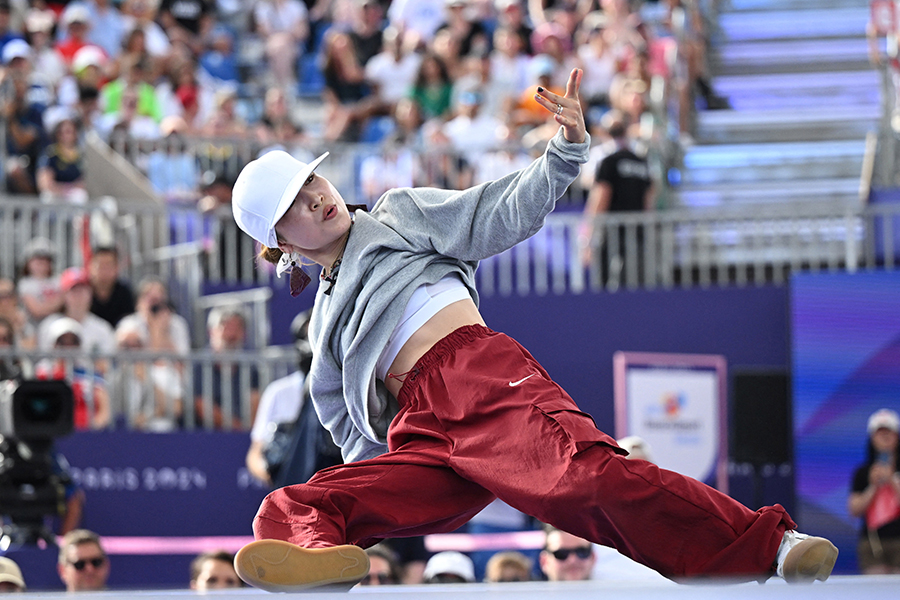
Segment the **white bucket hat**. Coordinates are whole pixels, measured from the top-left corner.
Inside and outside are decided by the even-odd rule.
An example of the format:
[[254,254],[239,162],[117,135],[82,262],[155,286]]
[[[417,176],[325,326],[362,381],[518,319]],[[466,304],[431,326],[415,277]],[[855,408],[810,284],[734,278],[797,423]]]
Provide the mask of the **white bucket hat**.
[[278,244],[274,226],[288,210],[308,177],[330,153],[326,152],[308,164],[294,158],[286,152],[277,150],[269,152],[247,164],[241,171],[233,188],[232,207],[235,220],[240,229],[265,246],[275,248]]

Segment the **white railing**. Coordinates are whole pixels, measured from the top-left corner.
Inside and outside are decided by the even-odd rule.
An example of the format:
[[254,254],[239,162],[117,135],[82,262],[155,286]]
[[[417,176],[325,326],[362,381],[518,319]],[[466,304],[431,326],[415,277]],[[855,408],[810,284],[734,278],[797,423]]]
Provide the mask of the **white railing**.
[[[477,278],[483,294],[573,293],[602,290],[781,283],[795,270],[895,268],[896,241],[900,204],[888,203],[872,205],[850,202],[670,210],[645,213],[615,214],[600,218],[599,227],[608,250],[605,262],[597,251],[590,265],[582,265],[578,235],[581,213],[561,211],[550,215],[542,232],[508,252],[482,262]],[[133,281],[148,273],[160,274],[185,290],[179,312],[191,314],[204,282],[220,282],[238,288],[268,287],[283,288],[287,281],[275,278],[271,266],[257,263],[252,240],[238,230],[227,207],[205,216],[189,209],[121,204],[111,227],[126,258],[125,275]],[[82,262],[77,232],[88,222],[111,218],[91,204],[85,207],[53,206],[30,201],[5,199],[0,202],[0,277],[13,277],[21,259],[22,247],[30,235],[45,234],[58,244],[57,269]]]

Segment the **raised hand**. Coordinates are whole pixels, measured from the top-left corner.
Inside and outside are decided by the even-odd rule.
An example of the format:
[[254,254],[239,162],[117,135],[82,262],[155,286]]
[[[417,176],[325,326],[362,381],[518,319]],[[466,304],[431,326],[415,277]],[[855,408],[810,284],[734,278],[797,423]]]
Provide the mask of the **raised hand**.
[[586,128],[578,92],[583,74],[581,69],[572,69],[567,83],[565,96],[561,96],[539,86],[535,95],[535,100],[547,109],[555,114],[554,118],[564,129],[564,136],[569,142],[578,143],[584,142],[586,138]]

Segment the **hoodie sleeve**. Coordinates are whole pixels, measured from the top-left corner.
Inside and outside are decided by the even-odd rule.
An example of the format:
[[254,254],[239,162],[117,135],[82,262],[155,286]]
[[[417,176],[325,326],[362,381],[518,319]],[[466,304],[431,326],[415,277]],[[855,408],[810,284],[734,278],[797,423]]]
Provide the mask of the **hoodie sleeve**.
[[373,209],[383,223],[392,228],[415,247],[425,248],[464,261],[481,260],[504,251],[537,233],[543,225],[546,215],[553,210],[556,202],[580,173],[580,165],[588,160],[590,137],[580,144],[570,143],[564,137],[561,129],[550,142],[544,154],[527,167],[502,178],[460,191],[450,191],[431,188],[400,189],[386,194]]

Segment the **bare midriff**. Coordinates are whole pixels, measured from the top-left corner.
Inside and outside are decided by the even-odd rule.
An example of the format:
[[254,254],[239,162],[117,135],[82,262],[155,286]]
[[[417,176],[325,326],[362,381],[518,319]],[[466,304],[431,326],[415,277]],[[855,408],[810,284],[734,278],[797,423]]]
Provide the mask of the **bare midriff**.
[[405,374],[412,370],[418,360],[440,340],[455,330],[463,326],[476,324],[485,325],[484,321],[474,302],[470,299],[466,299],[451,304],[442,309],[417,330],[402,347],[390,367],[389,373],[400,377],[387,377],[385,384],[388,389],[396,398],[405,378],[400,374]]

